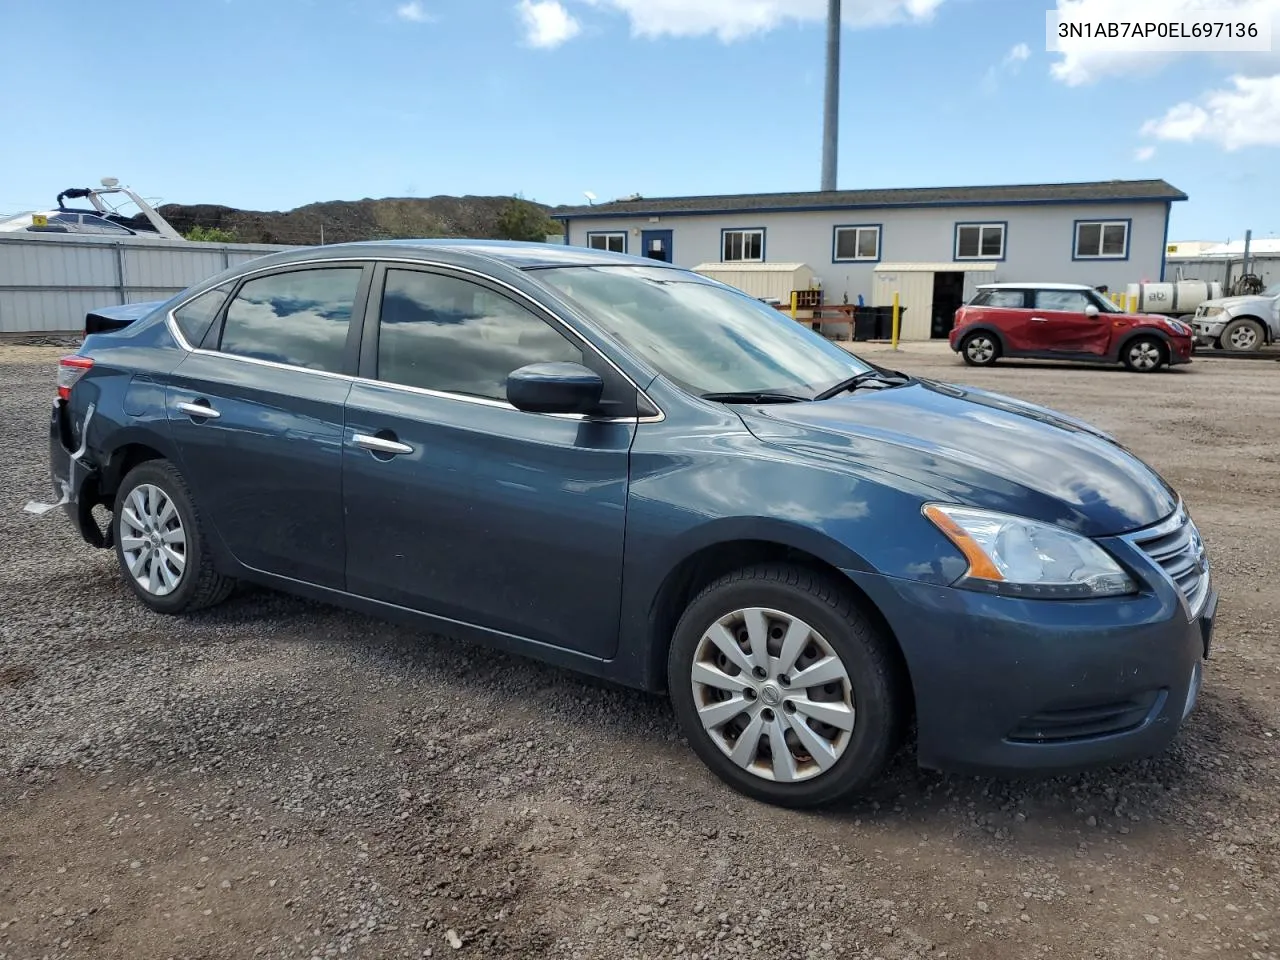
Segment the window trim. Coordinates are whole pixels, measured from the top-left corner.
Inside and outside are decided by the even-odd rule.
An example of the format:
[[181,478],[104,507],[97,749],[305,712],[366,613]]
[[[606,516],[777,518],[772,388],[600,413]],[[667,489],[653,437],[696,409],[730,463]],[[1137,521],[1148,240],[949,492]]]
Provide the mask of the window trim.
[[[1074,221],[1072,235],[1072,261],[1127,261],[1130,257],[1130,247],[1132,228],[1132,218],[1114,218],[1112,219],[1078,219]],[[1102,249],[1106,226],[1114,226],[1122,224],[1125,228],[1124,249],[1122,255],[1101,253]],[[1098,225],[1101,229],[1099,240],[1099,253],[1095,255],[1087,254],[1079,255],[1079,233],[1082,225]]]
[[[722,228],[720,232],[720,263],[765,263],[767,258],[766,241],[767,230],[764,226],[758,227],[734,227]],[[760,237],[761,256],[757,259],[753,258],[747,258],[736,260],[724,260],[726,235],[731,233],[739,233],[743,234],[758,233]]]
[[[506,402],[385,382],[356,374],[336,373],[218,351],[190,345],[182,335],[172,314],[192,300],[220,284],[212,277],[165,311],[162,322],[181,350],[194,354],[215,357],[276,369],[299,372],[348,382],[374,385],[390,390],[503,408],[529,416],[603,423],[656,423],[666,420],[664,411],[640,385],[603,351],[555,313],[524,291],[506,282],[465,266],[436,260],[374,255],[361,260],[339,257],[310,259],[261,267],[231,278],[237,292],[244,283],[263,274],[309,267],[357,264],[367,269],[363,281],[370,285],[365,291],[363,306],[353,312],[352,330],[359,330],[358,350],[368,322],[372,299],[369,295],[377,268],[393,264],[428,269],[443,269],[491,284],[546,317],[572,339],[583,344],[585,349],[596,355],[636,391],[639,400],[657,413],[636,416],[611,418],[569,413],[537,414],[521,411]],[[225,313],[225,304],[218,324]]]
[[602,249],[602,252],[616,252],[610,251],[606,248],[595,248],[591,246],[591,240],[596,237],[601,237],[608,238],[618,236],[622,238],[623,244],[623,248],[621,252],[626,255],[629,251],[629,235],[627,230],[617,230],[615,231],[590,231],[586,233],[587,248],[592,249]]
[[[878,222],[873,224],[838,224],[833,226],[832,241],[832,263],[877,263],[882,261],[882,254],[883,224]],[[872,257],[855,256],[842,258],[838,254],[840,232],[850,230],[859,231],[873,229],[876,235],[876,255]],[[855,252],[858,247],[858,234],[855,232]]]
[[[983,220],[985,221],[958,221],[954,223],[953,246],[953,262],[1004,262],[1007,256],[1008,236],[1008,221]],[[1001,251],[998,257],[981,255],[982,241],[981,229],[985,227],[1001,227]],[[979,251],[977,256],[961,256],[959,250],[961,229],[968,227],[979,227]]]

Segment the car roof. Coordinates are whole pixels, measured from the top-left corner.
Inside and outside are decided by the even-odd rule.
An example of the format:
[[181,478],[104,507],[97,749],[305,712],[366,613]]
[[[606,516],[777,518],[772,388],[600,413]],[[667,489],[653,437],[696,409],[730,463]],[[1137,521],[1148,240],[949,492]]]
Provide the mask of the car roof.
[[977,289],[983,290],[988,289],[1028,289],[1086,291],[1096,289],[1088,285],[1082,284],[1040,282],[994,282],[990,283],[977,284]]
[[681,269],[662,261],[582,247],[542,242],[461,239],[457,238],[421,238],[353,242],[288,250],[257,261],[262,265],[313,259],[321,252],[327,257],[403,257],[442,258],[458,263],[474,262],[479,259],[492,263],[497,262],[514,269],[523,270],[562,266],[645,266],[653,268]]

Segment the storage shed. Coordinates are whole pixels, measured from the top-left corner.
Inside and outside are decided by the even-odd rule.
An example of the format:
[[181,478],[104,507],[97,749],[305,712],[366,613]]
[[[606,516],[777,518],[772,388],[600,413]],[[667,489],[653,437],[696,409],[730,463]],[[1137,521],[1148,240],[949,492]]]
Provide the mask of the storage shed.
[[740,262],[710,262],[701,264],[693,268],[694,272],[734,287],[755,298],[780,303],[789,303],[792,290],[807,290],[813,287],[815,278],[812,269],[804,263]]
[[899,303],[903,310],[900,335],[903,340],[921,340],[948,335],[952,326],[956,310],[975,295],[977,285],[995,280],[996,263],[987,262],[971,263],[955,262],[906,262],[877,264],[874,271],[873,306],[891,306],[895,292],[899,293]]

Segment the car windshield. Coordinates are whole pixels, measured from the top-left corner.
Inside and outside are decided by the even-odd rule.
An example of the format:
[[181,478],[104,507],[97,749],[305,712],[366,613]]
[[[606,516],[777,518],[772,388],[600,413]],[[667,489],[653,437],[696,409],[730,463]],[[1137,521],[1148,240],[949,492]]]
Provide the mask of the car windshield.
[[1280,296],[1280,283],[1272,285],[1264,290],[1264,296],[1273,297]]
[[579,307],[603,329],[669,379],[695,394],[766,393],[809,399],[839,382],[872,369],[847,351],[778,310],[731,288],[691,273],[667,268],[578,266],[540,270],[538,276]]

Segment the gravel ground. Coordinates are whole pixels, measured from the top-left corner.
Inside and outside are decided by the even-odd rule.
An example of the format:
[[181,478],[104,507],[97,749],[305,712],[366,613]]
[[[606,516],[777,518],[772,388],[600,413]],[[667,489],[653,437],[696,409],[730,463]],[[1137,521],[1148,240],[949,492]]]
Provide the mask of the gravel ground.
[[874,794],[839,810],[804,815],[753,804],[719,784],[681,741],[666,702],[521,660],[267,592],[245,589],[220,609],[182,620],[152,616],[129,597],[110,554],[83,545],[59,513],[37,519],[20,511],[28,498],[47,498],[45,421],[58,349],[0,346],[0,440],[3,444],[0,587],[0,958],[464,957],[709,957],[846,958],[1221,957],[1272,958],[1280,956],[1280,710],[1277,706],[1280,371],[1273,363],[1214,359],[1151,377],[1100,369],[1009,363],[975,372],[932,344],[879,358],[900,368],[996,389],[1089,418],[1155,464],[1187,496],[1209,544],[1222,593],[1219,630],[1200,705],[1170,751],[1150,761],[1080,776],[1017,783],[918,772],[908,751]]

